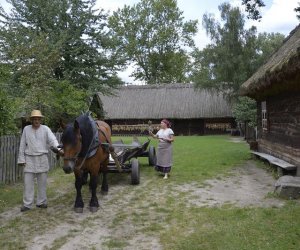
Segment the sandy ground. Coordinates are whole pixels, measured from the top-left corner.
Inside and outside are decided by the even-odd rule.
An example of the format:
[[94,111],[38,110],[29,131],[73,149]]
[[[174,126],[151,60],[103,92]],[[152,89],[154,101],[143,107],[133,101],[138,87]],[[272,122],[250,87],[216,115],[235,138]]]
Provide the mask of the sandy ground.
[[[159,202],[158,191],[151,185],[151,181],[141,178],[141,184],[133,188],[126,183],[111,186],[108,196],[98,196],[101,203],[101,207],[97,213],[90,213],[87,206],[82,214],[76,214],[71,209],[67,210],[69,220],[58,223],[54,229],[41,234],[37,233],[26,243],[27,249],[39,250],[40,249],[56,249],[57,242],[62,241],[64,242],[58,247],[65,250],[86,249],[112,249],[107,246],[107,240],[111,241],[121,239],[127,243],[123,246],[115,249],[122,249],[126,250],[139,249],[163,249],[157,237],[143,234],[141,228],[148,225],[142,225],[138,228],[134,227],[126,217],[130,218],[131,213],[140,211],[142,207],[148,207],[150,202]],[[201,186],[197,183],[186,184],[182,186],[172,186],[172,193],[184,192],[187,206],[221,206],[225,204],[230,204],[233,206],[243,207],[247,206],[254,207],[279,207],[284,205],[285,201],[272,197],[275,181],[271,174],[265,170],[256,166],[254,161],[249,161],[243,166],[233,169],[228,175],[220,177],[216,179],[208,180]],[[0,219],[2,225],[8,222],[12,219],[23,215],[19,211],[19,206],[9,211],[0,214]],[[134,204],[135,197],[145,192],[153,199],[146,199],[140,204]],[[112,226],[117,217],[124,216],[123,222],[116,227]],[[149,209],[150,224],[152,216],[156,221],[159,216]],[[51,206],[47,209],[47,213],[54,213],[57,208]],[[164,190],[159,190],[160,194],[166,193],[170,190],[166,184]],[[72,222],[74,219],[77,223]]]
[[181,191],[189,192],[189,197],[188,201],[190,205],[203,206],[221,206],[225,204],[231,204],[238,207],[254,206],[257,207],[280,207],[284,205],[286,201],[275,198],[271,198],[275,187],[275,179],[265,170],[256,166],[254,162],[250,161],[243,166],[235,169],[230,172],[229,176],[218,179],[207,180],[204,184],[204,188],[199,188],[197,183],[187,184],[180,188]]

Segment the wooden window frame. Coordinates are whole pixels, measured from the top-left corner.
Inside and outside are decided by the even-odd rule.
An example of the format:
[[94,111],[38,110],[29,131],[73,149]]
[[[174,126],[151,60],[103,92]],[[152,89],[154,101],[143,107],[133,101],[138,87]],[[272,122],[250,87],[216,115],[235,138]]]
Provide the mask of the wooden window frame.
[[268,120],[267,105],[266,101],[262,101],[264,102],[261,102],[261,117],[262,115],[261,120],[262,130],[263,132],[267,132],[268,130]]

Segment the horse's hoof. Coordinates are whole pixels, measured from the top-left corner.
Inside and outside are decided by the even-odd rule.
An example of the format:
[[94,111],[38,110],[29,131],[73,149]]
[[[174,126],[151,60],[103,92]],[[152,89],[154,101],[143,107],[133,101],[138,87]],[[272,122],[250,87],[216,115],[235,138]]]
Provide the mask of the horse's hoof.
[[101,190],[101,194],[104,195],[108,195],[108,191],[105,191]]
[[98,207],[90,207],[90,212],[94,213],[98,211]]
[[74,207],[74,211],[77,213],[83,213],[83,208],[81,207]]

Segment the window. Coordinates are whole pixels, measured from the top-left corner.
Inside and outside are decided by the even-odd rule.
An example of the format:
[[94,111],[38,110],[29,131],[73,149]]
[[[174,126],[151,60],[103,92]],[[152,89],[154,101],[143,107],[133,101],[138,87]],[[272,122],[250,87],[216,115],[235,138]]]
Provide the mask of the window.
[[267,113],[267,110],[266,101],[262,101],[264,102],[261,102],[262,118],[262,129],[263,131],[267,131],[268,129]]

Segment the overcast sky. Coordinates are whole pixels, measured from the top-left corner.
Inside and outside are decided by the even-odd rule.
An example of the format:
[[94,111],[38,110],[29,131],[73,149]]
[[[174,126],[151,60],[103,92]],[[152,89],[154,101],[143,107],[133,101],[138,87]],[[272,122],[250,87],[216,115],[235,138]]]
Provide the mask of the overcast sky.
[[[297,7],[300,0],[263,0],[266,5],[261,11],[263,17],[260,22],[254,21],[248,21],[247,26],[255,25],[258,28],[258,32],[279,32],[288,35],[289,33],[299,22],[296,17],[296,13],[294,12],[294,8]],[[213,13],[217,17],[219,17],[219,13],[218,6],[224,2],[230,2],[233,6],[241,5],[241,0],[177,0],[179,9],[183,12],[183,16],[188,20],[198,20],[198,27],[199,31],[195,39],[196,43],[199,48],[203,48],[209,41],[202,26],[202,18],[204,13]],[[125,4],[130,5],[136,4],[140,0],[97,0],[97,7],[100,7],[111,12],[123,7]]]
[[[247,21],[247,26],[255,25],[258,28],[258,32],[278,32],[286,35],[299,24],[299,20],[296,18],[296,14],[293,8],[297,7],[300,0],[263,0],[266,5],[261,11],[262,15],[262,20],[259,22],[255,21]],[[200,49],[206,46],[209,42],[209,40],[205,33],[204,29],[202,27],[202,18],[204,13],[213,13],[217,18],[219,15],[218,6],[224,2],[228,2],[235,6],[241,5],[241,0],[177,0],[178,6],[186,20],[198,20],[198,33],[195,37],[196,46],[200,48]],[[138,3],[140,0],[97,0],[97,7],[102,8],[108,11],[112,12],[125,5],[132,5]],[[120,73],[120,77],[125,81],[133,82],[128,76],[130,69],[125,72]],[[8,8],[5,0],[0,0],[1,5],[6,9]]]

